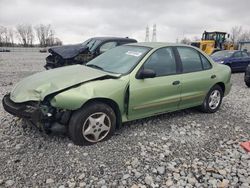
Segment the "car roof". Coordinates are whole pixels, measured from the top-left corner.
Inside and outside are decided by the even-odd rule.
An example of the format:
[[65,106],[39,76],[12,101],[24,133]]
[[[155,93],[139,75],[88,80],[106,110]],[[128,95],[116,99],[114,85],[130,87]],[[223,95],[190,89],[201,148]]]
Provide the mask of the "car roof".
[[117,40],[132,41],[137,41],[135,39],[124,37],[94,37],[90,39],[95,39],[104,41],[109,40]]
[[139,43],[127,44],[126,45],[140,46],[145,47],[155,48],[159,48],[169,46],[185,46],[192,47],[191,45],[187,45],[183,44],[175,43],[159,42],[137,42]]
[[209,32],[205,31],[205,32],[211,34],[209,33],[214,33],[227,34],[226,32],[218,31],[213,31]]

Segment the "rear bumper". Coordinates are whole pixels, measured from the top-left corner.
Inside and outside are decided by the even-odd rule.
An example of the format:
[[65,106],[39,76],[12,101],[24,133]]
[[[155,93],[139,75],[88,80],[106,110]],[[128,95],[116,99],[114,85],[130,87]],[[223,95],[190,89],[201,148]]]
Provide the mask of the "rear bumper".
[[224,96],[228,95],[231,89],[232,85],[232,83],[230,82],[225,85],[225,89]]

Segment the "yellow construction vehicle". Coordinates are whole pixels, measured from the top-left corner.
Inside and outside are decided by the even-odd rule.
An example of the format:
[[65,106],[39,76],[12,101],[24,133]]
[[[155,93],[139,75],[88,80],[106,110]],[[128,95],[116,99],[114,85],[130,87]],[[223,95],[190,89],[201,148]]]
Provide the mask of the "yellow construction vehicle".
[[201,41],[193,42],[190,44],[193,46],[195,46],[199,48],[209,55],[217,51],[224,50],[234,50],[235,48],[234,44],[230,42],[227,42],[226,38],[229,38],[229,34],[228,34],[225,32],[220,32],[216,31],[212,32],[207,32],[205,30],[202,36]]

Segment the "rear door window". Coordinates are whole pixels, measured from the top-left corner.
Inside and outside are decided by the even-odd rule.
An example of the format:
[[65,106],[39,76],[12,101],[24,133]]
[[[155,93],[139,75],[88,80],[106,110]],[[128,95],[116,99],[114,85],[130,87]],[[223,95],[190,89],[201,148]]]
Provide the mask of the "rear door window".
[[183,73],[186,73],[199,71],[203,70],[201,59],[198,53],[195,49],[187,47],[177,47],[178,52],[182,63],[182,67]]
[[201,54],[200,55],[202,62],[204,70],[206,70],[212,68],[212,65],[211,64],[206,57]]

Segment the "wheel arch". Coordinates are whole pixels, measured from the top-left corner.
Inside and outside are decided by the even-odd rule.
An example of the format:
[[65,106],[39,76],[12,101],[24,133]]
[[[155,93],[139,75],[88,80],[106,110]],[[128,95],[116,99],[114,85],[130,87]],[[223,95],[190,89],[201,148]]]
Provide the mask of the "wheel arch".
[[225,62],[225,65],[229,66],[231,69],[231,62],[227,61],[229,62]]
[[219,82],[214,85],[216,85],[220,86],[223,92],[223,96],[225,92],[225,84],[223,82]]
[[109,106],[114,110],[116,117],[116,128],[120,128],[122,124],[122,119],[120,110],[118,105],[114,100],[106,98],[93,98],[89,100],[83,104],[82,108],[86,105],[93,102],[100,102],[105,104]]

